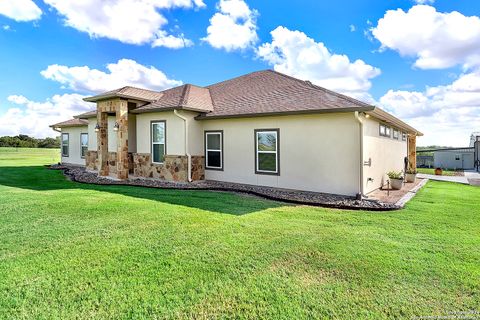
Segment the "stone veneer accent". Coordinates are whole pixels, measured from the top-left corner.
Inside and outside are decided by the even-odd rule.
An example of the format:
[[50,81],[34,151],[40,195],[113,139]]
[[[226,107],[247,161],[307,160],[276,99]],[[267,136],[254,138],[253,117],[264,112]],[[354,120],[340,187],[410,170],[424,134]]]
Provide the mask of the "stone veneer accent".
[[[142,177],[167,180],[168,181],[188,182],[188,160],[187,156],[165,155],[165,159],[163,164],[153,164],[151,161],[151,154],[147,154],[133,153],[133,167],[134,175],[138,177]],[[192,180],[204,180],[204,156],[192,156]]]
[[86,166],[87,170],[93,171],[97,171],[98,169],[98,160],[97,151],[92,151],[88,150],[86,156],[85,160],[86,162]]

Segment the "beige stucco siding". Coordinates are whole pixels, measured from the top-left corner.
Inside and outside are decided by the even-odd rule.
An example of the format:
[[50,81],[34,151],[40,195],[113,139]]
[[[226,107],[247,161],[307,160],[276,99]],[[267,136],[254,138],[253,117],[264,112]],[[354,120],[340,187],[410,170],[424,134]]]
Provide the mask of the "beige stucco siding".
[[[143,113],[136,116],[137,120],[136,124],[137,142],[137,153],[151,153],[151,140],[150,136],[151,132],[151,121],[166,121],[166,153],[169,155],[185,155],[185,126],[184,121],[175,115],[173,111],[164,111],[166,112]],[[197,121],[192,118],[198,113],[181,111],[180,114],[188,119],[189,125],[189,150],[192,155],[198,155],[203,152],[201,133],[201,123],[192,123]]]
[[[205,176],[207,180],[214,180],[293,189],[351,195],[358,193],[359,177],[359,127],[352,113],[335,114],[296,115],[269,117],[261,117],[240,119],[208,120],[203,121],[203,130],[224,130],[224,171],[206,170]],[[277,127],[280,131],[280,176],[255,174],[255,148],[254,129],[271,129]]]
[[[390,137],[384,137],[379,135],[379,122],[373,118],[364,119],[364,161],[367,162],[371,159],[371,166],[364,165],[364,192],[368,193],[381,187],[387,181],[386,173],[390,171],[400,171],[404,170],[404,159],[408,153],[407,141],[402,141],[401,131],[400,129],[399,139],[397,140]],[[373,182],[368,180],[369,178],[373,178]],[[392,136],[393,134],[393,127],[392,129]]]
[[81,158],[80,137],[80,133],[88,133],[88,127],[87,126],[83,127],[65,127],[61,129],[62,133],[69,133],[69,157],[61,157],[62,163],[74,164],[79,165],[85,165],[85,159]]
[[95,131],[95,127],[97,123],[97,119],[95,118],[92,118],[88,119],[88,132],[89,134],[88,139],[89,137],[88,144],[88,150],[93,151],[97,151],[97,135]]

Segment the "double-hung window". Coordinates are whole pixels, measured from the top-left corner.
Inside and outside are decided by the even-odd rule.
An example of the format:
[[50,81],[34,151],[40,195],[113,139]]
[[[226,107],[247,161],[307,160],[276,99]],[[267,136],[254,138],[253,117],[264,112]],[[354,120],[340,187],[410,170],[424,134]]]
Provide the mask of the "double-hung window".
[[67,133],[62,133],[62,134],[61,153],[62,157],[68,157],[69,155],[69,134]]
[[205,131],[205,168],[208,169],[219,170],[223,170],[223,131]]
[[86,155],[88,150],[88,133],[81,133],[80,139],[81,149],[81,157],[84,158],[85,158]]
[[256,157],[255,161],[256,169],[256,173],[271,174],[279,174],[279,129],[266,129],[264,130],[255,130],[255,145]]
[[402,141],[406,141],[407,137],[407,134],[404,132],[402,132]]
[[155,121],[151,123],[151,133],[152,155],[152,162],[160,164],[164,162],[164,158],[166,150],[166,121]]

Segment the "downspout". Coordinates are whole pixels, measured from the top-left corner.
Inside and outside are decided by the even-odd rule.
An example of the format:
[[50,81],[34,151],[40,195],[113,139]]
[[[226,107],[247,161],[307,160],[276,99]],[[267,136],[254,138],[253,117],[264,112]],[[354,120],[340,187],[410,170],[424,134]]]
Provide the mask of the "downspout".
[[175,109],[173,110],[175,115],[184,121],[185,135],[185,154],[187,157],[187,176],[188,182],[192,182],[191,173],[191,155],[188,151],[188,131],[187,118],[183,116],[178,113],[177,109]]
[[359,123],[359,131],[360,157],[360,172],[359,177],[360,175],[359,182],[359,192],[357,195],[357,199],[361,200],[363,198],[364,194],[364,184],[363,182],[364,170],[363,141],[363,122],[358,111],[355,111],[355,117]]

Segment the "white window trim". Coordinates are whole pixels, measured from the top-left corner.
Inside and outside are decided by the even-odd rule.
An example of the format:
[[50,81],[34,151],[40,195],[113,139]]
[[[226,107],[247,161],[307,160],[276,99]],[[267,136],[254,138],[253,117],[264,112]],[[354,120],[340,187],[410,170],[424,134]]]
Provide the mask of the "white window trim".
[[[258,130],[260,131],[256,131],[255,140],[256,150],[256,172],[261,173],[278,174],[279,170],[279,166],[278,147],[278,131],[272,130]],[[275,141],[275,150],[277,151],[259,151],[258,148],[258,137],[260,133],[274,133],[276,138]],[[276,170],[274,171],[264,170],[260,170],[259,165],[259,153],[274,154],[276,155]]]
[[[223,143],[223,134],[220,130],[216,132],[206,132],[205,135],[205,153],[206,151],[205,158],[205,167],[208,169],[219,169],[217,170],[223,169],[223,149],[222,151]],[[220,166],[218,167],[214,166],[210,166],[208,163],[208,153],[209,151],[216,152],[220,152]],[[212,149],[208,148],[208,136],[211,135],[219,135],[220,137],[220,149]]]
[[[166,153],[166,121],[152,121],[150,131],[151,129],[151,162],[155,164],[164,164],[164,160],[163,162],[155,162],[154,159],[154,150],[153,146],[156,145],[164,145],[164,149],[163,147],[164,152],[163,154],[165,157]],[[162,143],[153,141],[153,126],[156,124],[163,124],[163,131],[164,142]],[[163,157],[164,159],[166,158],[164,157]]]
[[[86,157],[86,153],[85,155],[82,155],[83,148],[85,147],[87,148],[86,152],[88,152],[88,133],[81,133],[80,136],[80,154],[81,158],[85,158]],[[87,142],[84,146],[84,144],[82,144],[82,136],[85,135],[87,136]]]
[[[69,133],[62,133],[62,138],[61,136],[62,141],[61,146],[61,156],[64,157],[69,157]],[[67,148],[67,154],[64,154],[63,151],[64,146],[68,147]],[[67,141],[65,145],[63,137],[65,135],[67,136]]]

